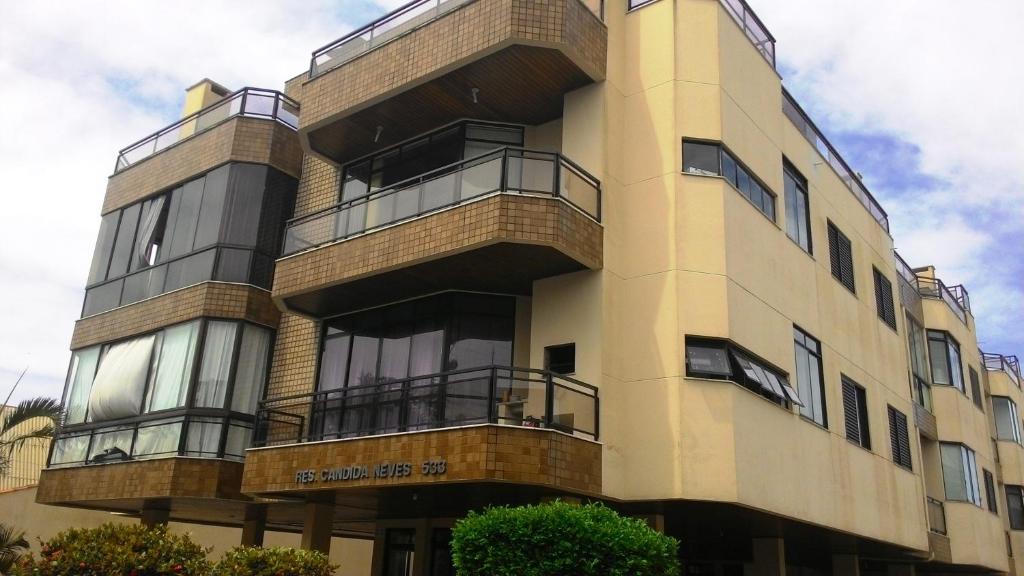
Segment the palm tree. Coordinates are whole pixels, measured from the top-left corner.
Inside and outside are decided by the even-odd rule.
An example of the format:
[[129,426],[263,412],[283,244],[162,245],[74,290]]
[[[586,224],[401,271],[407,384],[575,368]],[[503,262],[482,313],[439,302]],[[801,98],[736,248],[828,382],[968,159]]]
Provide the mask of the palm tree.
[[[61,421],[63,412],[59,401],[49,398],[32,398],[21,402],[0,420],[0,477],[7,474],[14,452],[32,439],[52,439],[56,427]],[[18,557],[28,546],[23,534],[12,527],[0,523],[0,574],[6,574]],[[4,403],[1,407],[5,406],[26,372],[22,372]]]

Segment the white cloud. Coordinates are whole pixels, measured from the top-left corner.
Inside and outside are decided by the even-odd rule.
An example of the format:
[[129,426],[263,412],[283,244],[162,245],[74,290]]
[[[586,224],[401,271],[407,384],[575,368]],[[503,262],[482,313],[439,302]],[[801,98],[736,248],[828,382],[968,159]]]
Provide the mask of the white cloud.
[[[855,2],[841,0],[753,0],[752,5],[778,40],[779,63],[793,70],[785,82],[807,96],[802,104],[843,132],[886,134],[917,147],[921,172],[938,183],[899,196],[870,174],[864,174],[890,214],[896,246],[912,265],[934,264],[948,284],[965,283],[971,291],[981,340],[1024,347],[1015,325],[1024,320],[1024,169],[1024,117],[1019,96],[1024,90],[1024,67],[1019,64],[1019,23],[1024,21],[1024,3],[999,0],[958,1],[874,0]],[[1024,349],[995,351],[1021,354]]]
[[[305,70],[312,50],[344,34],[369,14],[385,12],[387,6],[354,1],[308,0],[301,2],[259,0],[241,3],[222,0],[69,2],[52,0],[0,3],[0,82],[4,87],[4,124],[0,132],[0,166],[5,204],[0,234],[0,392],[4,397],[23,367],[30,366],[17,398],[37,394],[59,395],[69,357],[68,346],[73,325],[81,310],[84,283],[99,222],[99,209],[117,150],[174,121],[185,88],[205,76],[232,88],[248,85],[280,89],[286,80]],[[346,22],[347,15],[355,13],[360,21]]]

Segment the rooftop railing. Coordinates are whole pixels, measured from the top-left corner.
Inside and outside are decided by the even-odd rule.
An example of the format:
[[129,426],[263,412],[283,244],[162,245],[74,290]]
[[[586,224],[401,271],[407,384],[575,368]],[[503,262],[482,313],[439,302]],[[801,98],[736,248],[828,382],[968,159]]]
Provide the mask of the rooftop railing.
[[[438,19],[457,8],[471,3],[476,0],[414,0],[362,27],[314,51],[312,55],[309,74],[310,79],[318,76],[407,33]],[[603,20],[603,0],[584,0],[582,3]]]
[[801,133],[826,161],[852,193],[871,215],[885,230],[889,232],[889,223],[887,214],[878,202],[864,186],[859,177],[848,165],[787,90],[783,87],[783,112]]
[[586,438],[596,440],[599,434],[599,400],[597,387],[549,371],[497,366],[485,366],[399,379],[379,380],[375,383],[261,401],[256,418],[255,446],[268,446],[485,424],[492,424],[551,429]]
[[1020,362],[1017,356],[1006,356],[999,354],[983,353],[984,364],[986,369],[992,371],[1003,371],[1008,375],[1017,387],[1021,387],[1022,378],[1020,368]]
[[[962,322],[966,323],[969,310],[964,304],[942,281],[938,279],[917,276],[917,283],[918,292],[923,298],[938,299],[943,300],[951,310]],[[966,290],[962,293],[966,296]]]
[[763,23],[745,0],[719,0],[723,6],[733,19],[737,23],[754,46],[769,63],[776,68],[775,39]]
[[466,203],[495,193],[548,196],[563,200],[599,223],[601,215],[600,182],[570,160],[556,153],[531,151],[517,148],[501,148],[496,150],[433,170],[366,195],[290,221],[287,225],[282,255],[286,256],[308,249]]
[[299,104],[278,91],[246,87],[199,111],[190,115],[123,149],[119,152],[115,168],[115,173],[125,169],[175,144],[201,133],[235,116],[241,116],[276,120],[293,129],[298,129]]

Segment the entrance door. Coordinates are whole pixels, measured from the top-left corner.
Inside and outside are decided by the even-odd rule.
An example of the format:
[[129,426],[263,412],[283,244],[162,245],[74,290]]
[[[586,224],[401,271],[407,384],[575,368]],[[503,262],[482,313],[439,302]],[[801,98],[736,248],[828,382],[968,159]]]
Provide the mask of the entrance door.
[[387,529],[385,540],[384,563],[383,576],[413,576],[415,551],[415,529]]

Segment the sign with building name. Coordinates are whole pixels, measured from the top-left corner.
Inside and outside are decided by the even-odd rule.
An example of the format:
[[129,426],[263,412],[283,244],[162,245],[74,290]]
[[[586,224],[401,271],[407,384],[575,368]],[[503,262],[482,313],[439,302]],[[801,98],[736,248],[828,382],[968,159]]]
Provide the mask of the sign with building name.
[[295,471],[295,482],[299,484],[309,484],[321,482],[343,482],[376,479],[403,478],[410,477],[416,474],[423,476],[437,476],[447,474],[447,463],[445,458],[433,458],[424,461],[415,466],[409,462],[383,462],[371,465],[361,464],[353,464],[317,469],[306,469]]

